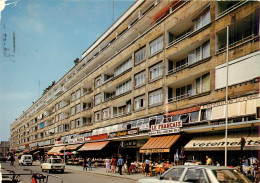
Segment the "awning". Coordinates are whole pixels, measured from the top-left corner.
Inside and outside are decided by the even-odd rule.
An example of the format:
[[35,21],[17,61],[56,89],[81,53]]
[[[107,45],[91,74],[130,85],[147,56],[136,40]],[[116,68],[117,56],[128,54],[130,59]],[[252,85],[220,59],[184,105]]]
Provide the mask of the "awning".
[[63,150],[67,150],[65,151],[70,150],[74,150],[78,148],[78,147],[82,145],[83,144],[77,144],[73,145],[69,145],[62,149]]
[[104,148],[109,142],[110,141],[101,141],[103,142],[99,142],[87,143],[78,150],[79,151],[89,151],[100,150]]
[[47,154],[49,155],[57,153],[61,151],[64,146],[60,146],[58,147],[53,147],[50,151],[49,150]]
[[179,139],[180,135],[171,135],[169,136],[151,137],[144,146],[140,148],[140,153],[157,153],[166,152],[170,152],[170,147]]
[[[222,134],[222,136],[216,135],[213,135],[209,136],[197,137],[193,138],[189,143],[188,142],[184,148],[184,150],[189,151],[210,151],[214,150],[215,151],[217,150],[221,151],[225,149],[225,138]],[[244,150],[259,150],[260,146],[260,137],[256,136],[256,134],[248,136],[247,134],[238,134],[236,135],[228,135],[227,144],[228,151],[229,150],[241,150],[241,137],[245,137],[244,138],[246,142],[245,145]]]

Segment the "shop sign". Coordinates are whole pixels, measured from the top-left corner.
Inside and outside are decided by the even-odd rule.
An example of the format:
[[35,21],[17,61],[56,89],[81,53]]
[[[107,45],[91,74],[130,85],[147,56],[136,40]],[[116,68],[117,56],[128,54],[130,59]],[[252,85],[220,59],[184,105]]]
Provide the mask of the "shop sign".
[[107,139],[108,138],[108,134],[106,133],[103,134],[95,135],[84,137],[84,141],[86,142],[87,141],[92,141],[96,140]]
[[109,138],[113,138],[118,137],[130,135],[138,135],[139,133],[139,129],[137,128],[134,129],[124,130],[116,132],[113,132],[109,134]]
[[149,136],[157,135],[170,134],[175,133],[179,133],[180,132],[180,128],[173,128],[171,129],[166,129],[154,131],[149,132]]
[[159,153],[170,152],[170,149],[144,149],[146,150],[141,149],[140,152],[141,153]]
[[61,141],[56,141],[55,140],[54,145],[59,145],[64,143]]
[[159,124],[153,125],[151,127],[151,131],[161,130],[166,129],[178,128],[182,127],[182,121],[174,121],[176,122],[171,122]]
[[35,143],[31,143],[30,145],[29,143],[29,147],[35,147],[39,144]]
[[122,147],[136,147],[137,145],[137,141],[135,140],[131,141],[122,141],[120,145]]
[[[238,98],[228,100],[228,104],[237,103],[237,102],[241,102],[245,101],[259,98],[259,96],[257,93],[256,95],[252,95]],[[201,109],[206,109],[219,106],[226,105],[226,101],[220,101],[220,102],[209,104],[201,106]]]
[[84,141],[84,137],[79,137],[81,138],[77,138],[76,143],[83,143]]

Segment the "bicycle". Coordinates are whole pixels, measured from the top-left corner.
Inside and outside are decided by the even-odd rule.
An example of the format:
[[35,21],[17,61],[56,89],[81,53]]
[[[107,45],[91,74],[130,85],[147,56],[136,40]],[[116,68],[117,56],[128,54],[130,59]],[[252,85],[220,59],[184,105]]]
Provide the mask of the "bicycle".
[[61,183],[63,183],[63,179],[61,177],[54,175],[50,174],[46,174],[48,175],[46,176],[40,173],[38,173],[29,169],[23,169],[26,171],[30,171],[32,176],[31,179],[31,183],[48,183],[49,177],[52,177],[57,178],[61,180]]

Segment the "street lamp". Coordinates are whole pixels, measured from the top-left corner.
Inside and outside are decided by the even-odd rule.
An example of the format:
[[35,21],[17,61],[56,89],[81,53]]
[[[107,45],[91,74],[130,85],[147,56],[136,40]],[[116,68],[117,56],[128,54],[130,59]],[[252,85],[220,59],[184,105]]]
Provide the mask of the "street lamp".
[[225,167],[227,167],[227,144],[228,128],[228,67],[229,65],[228,60],[229,44],[229,26],[227,26],[227,30],[226,45],[226,112],[225,129]]

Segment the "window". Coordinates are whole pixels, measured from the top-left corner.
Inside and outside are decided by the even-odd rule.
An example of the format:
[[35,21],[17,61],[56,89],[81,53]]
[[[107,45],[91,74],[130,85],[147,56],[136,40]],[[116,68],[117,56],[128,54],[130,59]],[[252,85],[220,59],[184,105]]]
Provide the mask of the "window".
[[143,96],[136,97],[134,100],[134,109],[137,110],[145,108],[145,95],[141,95]]
[[162,62],[159,63],[155,65],[150,68],[149,69],[149,79],[150,81],[160,77],[161,75],[162,77],[163,71],[162,66]]
[[156,104],[158,104],[162,102],[162,90],[161,89],[159,90],[154,91],[150,93],[149,94],[149,106]]
[[177,100],[179,98],[187,97],[192,95],[192,85],[190,84],[191,85],[184,86],[176,89],[176,96]]
[[95,94],[94,101],[95,105],[99,105],[101,102],[101,94],[97,94],[96,96]]
[[59,133],[62,132],[63,132],[63,125],[59,125]]
[[195,122],[199,121],[199,117],[198,119],[199,115],[199,111],[194,111],[196,112],[191,112],[190,115],[190,122]]
[[76,95],[75,91],[74,93],[71,94],[71,100],[72,102],[75,101]]
[[55,117],[55,121],[58,122],[59,120],[59,115],[56,115]]
[[174,168],[172,169],[163,176],[163,179],[166,180],[174,180],[178,181],[180,178],[184,170],[184,168]]
[[160,37],[156,39],[151,42],[150,42],[149,46],[150,52],[149,54],[150,56],[155,54],[159,52],[163,49],[163,36],[160,36]]
[[212,119],[211,118],[211,109],[202,109],[201,112],[201,121],[208,120]]
[[95,122],[99,122],[101,120],[101,116],[100,111],[98,111],[94,113],[95,118]]
[[101,86],[101,76],[100,76],[96,78],[95,81],[95,88],[97,88]]
[[189,51],[188,59],[188,63],[191,64],[195,63],[196,62],[209,57],[210,55],[210,42],[208,41],[206,42],[200,46],[198,47],[194,50],[190,52]]
[[59,109],[59,103],[55,104],[55,111],[58,111]]
[[70,122],[70,129],[74,129],[75,127],[75,121],[73,120],[71,121]]
[[196,78],[196,94],[197,94],[209,91],[210,89],[210,76],[208,72],[207,74],[205,74],[202,76],[198,78]]
[[76,99],[79,99],[80,97],[80,92],[81,94],[80,90],[77,90],[76,93]]
[[62,120],[62,115],[63,114],[59,113],[59,120]]
[[196,182],[200,183],[207,182],[207,180],[203,172],[203,170],[199,169],[195,169],[189,168],[191,169],[188,169],[184,177],[184,182]]
[[210,8],[208,7],[204,12],[195,19],[194,20],[194,31],[195,31],[201,28],[210,23]]
[[135,52],[135,64],[137,64],[145,60],[146,58],[146,48],[144,45],[144,47]]
[[80,111],[80,103],[76,105],[75,113],[79,113]]
[[132,61],[130,57],[129,59],[116,68],[115,71],[114,75],[117,76],[124,72],[132,67]]
[[109,117],[109,108],[105,108],[107,109],[103,109],[103,119],[108,119]]
[[135,75],[135,87],[141,86],[145,84],[145,79],[146,79],[145,75],[145,71],[143,71]]
[[80,123],[80,119],[79,118],[75,120],[76,125],[76,129],[77,128],[81,126]]
[[71,116],[75,114],[75,106],[74,106],[72,107],[71,108]]
[[116,92],[116,96],[120,95],[121,94],[125,93],[131,90],[131,80],[128,80],[128,81],[118,86],[117,85]]

